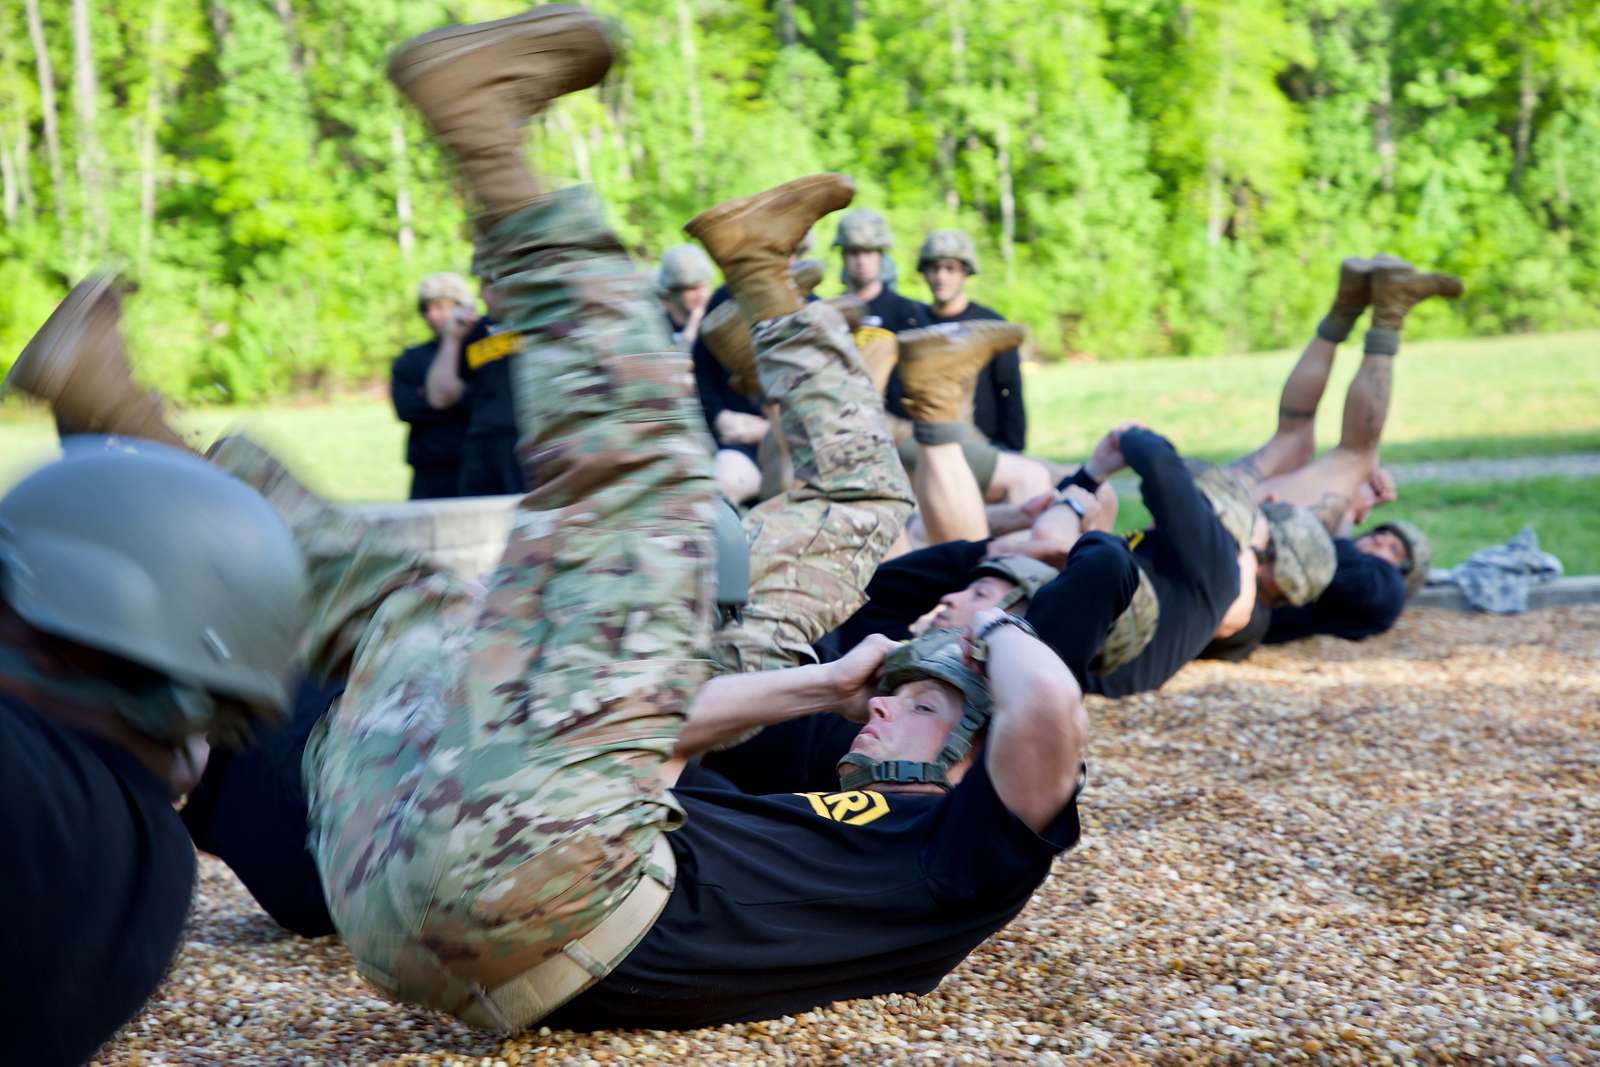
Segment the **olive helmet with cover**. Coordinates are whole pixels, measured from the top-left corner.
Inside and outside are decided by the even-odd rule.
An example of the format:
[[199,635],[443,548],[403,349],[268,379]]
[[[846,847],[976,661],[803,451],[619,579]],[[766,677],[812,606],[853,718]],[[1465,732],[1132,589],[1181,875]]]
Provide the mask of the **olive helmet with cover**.
[[857,208],[844,214],[838,224],[833,245],[844,250],[888,251],[893,245],[893,240],[887,220],[880,212],[866,208]]
[[925,271],[933,262],[943,259],[955,260],[962,263],[968,275],[976,275],[978,271],[977,253],[971,237],[964,231],[952,229],[931,231],[925,239],[919,252],[917,264],[918,271]]
[[165,677],[183,698],[157,705],[144,715],[138,702],[118,704],[115,709],[148,736],[171,741],[203,731],[242,732],[253,720],[278,718],[288,708],[298,644],[306,621],[306,572],[299,549],[286,525],[260,495],[218,468],[181,449],[143,441],[82,436],[67,442],[63,457],[28,475],[0,499],[0,598],[32,628],[132,662]]
[[1200,461],[1188,461],[1196,486],[1211,505],[1213,512],[1240,549],[1249,547],[1259,510],[1249,486],[1234,472],[1212,463]]
[[930,784],[949,790],[948,770],[965,758],[992,715],[992,698],[986,676],[968,664],[963,652],[963,631],[958,629],[936,629],[898,646],[885,657],[879,684],[879,693],[891,693],[898,687],[917,680],[930,679],[950,685],[962,694],[962,717],[949,733],[941,750],[932,762],[901,760],[876,761],[863,754],[850,752],[839,761],[841,787],[854,791],[876,783],[905,783]]
[[662,295],[674,292],[711,284],[715,272],[709,258],[698,244],[682,244],[670,248],[663,254],[657,275],[657,289]]
[[1260,505],[1270,530],[1274,581],[1290,605],[1302,606],[1316,600],[1331,583],[1337,564],[1336,554],[1331,535],[1321,521],[1306,508],[1280,501]]
[[1009,554],[986,559],[973,570],[971,577],[973,581],[985,576],[996,576],[1014,583],[1014,588],[1006,593],[994,606],[1009,612],[1013,606],[1024,600],[1031,601],[1044,586],[1060,575],[1057,568],[1028,556],[1017,554]]
[[451,301],[469,309],[475,306],[475,298],[471,287],[465,278],[455,272],[437,272],[424,277],[418,285],[417,298],[419,308],[425,311],[428,304],[433,301],[442,299]]
[[1400,565],[1407,599],[1414,597],[1426,584],[1431,565],[1432,554],[1431,541],[1419,527],[1409,521],[1396,519],[1387,521],[1373,528],[1370,533],[1390,532],[1400,539],[1407,549],[1408,559]]

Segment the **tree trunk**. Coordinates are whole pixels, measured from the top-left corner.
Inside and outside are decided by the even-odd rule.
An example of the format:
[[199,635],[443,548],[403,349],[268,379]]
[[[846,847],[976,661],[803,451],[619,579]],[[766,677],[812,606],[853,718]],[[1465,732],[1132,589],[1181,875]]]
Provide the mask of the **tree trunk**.
[[31,176],[31,164],[29,158],[29,148],[30,136],[26,116],[20,105],[15,112],[15,137],[13,145],[14,160],[13,165],[17,178],[22,207],[28,218],[36,217],[37,207]]
[[1003,119],[997,123],[995,134],[999,206],[1001,215],[1001,227],[1000,246],[1002,260],[1008,264],[1012,261],[1015,232],[1016,211],[1009,139],[1010,134],[1007,122]]
[[406,143],[401,123],[397,118],[391,122],[390,137],[393,170],[396,184],[395,199],[395,208],[398,227],[397,241],[402,257],[411,259],[415,242],[413,227],[413,215],[408,176]]
[[79,148],[77,160],[80,182],[90,222],[83,234],[84,257],[90,259],[97,258],[109,228],[104,189],[103,157],[97,135],[97,82],[92,46],[88,0],[72,0],[74,80],[74,98]]
[[793,46],[797,41],[798,37],[794,14],[794,0],[778,0],[778,10],[777,35],[780,46],[785,47]]
[[0,192],[0,208],[7,226],[13,226],[17,223],[20,197],[19,182],[13,158],[9,146],[0,141],[0,185],[4,185]]
[[959,212],[961,203],[955,180],[955,169],[956,141],[953,135],[947,134],[939,139],[936,149],[937,160],[944,187],[943,196],[947,210],[953,215]]
[[694,192],[702,200],[706,193],[704,175],[705,128],[702,102],[698,81],[697,51],[695,41],[695,23],[691,8],[692,0],[676,0],[680,50],[687,81],[687,99],[689,114],[691,151],[693,156]]
[[57,215],[64,231],[67,218],[59,133],[52,68],[50,63],[37,0],[25,0],[25,8],[30,37],[35,53],[47,160],[52,181],[52,197]]
[[555,122],[566,137],[569,147],[569,154],[575,167],[579,180],[585,183],[591,183],[593,179],[589,145],[570,118],[570,109],[555,109],[553,113]]
[[1513,161],[1509,182],[1510,191],[1514,194],[1519,191],[1523,173],[1527,164],[1534,115],[1538,100],[1538,89],[1535,76],[1530,38],[1535,32],[1538,13],[1538,0],[1527,0],[1528,22],[1523,34],[1520,74],[1519,103],[1517,124],[1515,133]]
[[1226,165],[1223,150],[1228,122],[1228,101],[1231,90],[1232,58],[1230,30],[1225,12],[1220,33],[1216,90],[1213,97],[1213,112],[1211,116],[1211,130],[1207,140],[1207,154],[1205,170],[1205,184],[1207,208],[1206,241],[1211,247],[1220,244],[1228,223],[1227,198],[1225,187]]
[[147,40],[149,79],[145,110],[139,136],[140,174],[139,224],[137,254],[140,263],[147,259],[153,236],[157,182],[157,149],[162,107],[162,74],[159,54],[164,38],[164,4],[158,0],[153,10]]
[[1380,186],[1385,193],[1393,193],[1396,150],[1393,135],[1392,121],[1393,107],[1392,71],[1389,56],[1385,53],[1382,70],[1377,88],[1377,97],[1374,107],[1374,130],[1375,144],[1380,166]]

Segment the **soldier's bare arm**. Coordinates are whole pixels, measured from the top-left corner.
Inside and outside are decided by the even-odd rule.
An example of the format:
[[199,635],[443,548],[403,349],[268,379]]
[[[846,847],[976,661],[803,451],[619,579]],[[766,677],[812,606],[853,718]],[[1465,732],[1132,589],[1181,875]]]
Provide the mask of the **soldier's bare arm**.
[[873,687],[885,656],[895,643],[882,635],[872,635],[838,661],[773,670],[726,674],[717,677],[703,685],[691,706],[673,752],[674,762],[686,760],[760,728],[821,711],[835,711],[854,721],[866,721],[866,700],[876,691]]

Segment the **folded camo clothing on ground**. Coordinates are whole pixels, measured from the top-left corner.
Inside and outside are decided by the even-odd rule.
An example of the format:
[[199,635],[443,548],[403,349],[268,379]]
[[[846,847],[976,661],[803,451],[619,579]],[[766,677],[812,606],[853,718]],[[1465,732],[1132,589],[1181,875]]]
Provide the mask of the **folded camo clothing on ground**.
[[1526,526],[1505,544],[1479,550],[1456,568],[1438,573],[1437,578],[1453,581],[1462,591],[1471,606],[1476,610],[1497,613],[1520,613],[1527,610],[1529,591],[1535,586],[1563,575],[1563,565],[1558,558],[1539,549],[1537,536],[1532,526]]

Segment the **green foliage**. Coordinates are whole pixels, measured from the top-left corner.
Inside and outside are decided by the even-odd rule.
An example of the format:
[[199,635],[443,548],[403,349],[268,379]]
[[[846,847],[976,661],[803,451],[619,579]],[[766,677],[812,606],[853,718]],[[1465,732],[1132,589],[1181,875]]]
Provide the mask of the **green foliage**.
[[[623,58],[604,87],[564,102],[534,123],[529,146],[540,169],[559,181],[594,181],[606,198],[621,237],[646,259],[680,240],[681,222],[712,202],[822,168],[854,175],[862,204],[884,209],[896,235],[903,290],[923,297],[912,260],[927,229],[959,225],[974,234],[984,264],[973,294],[1029,325],[1044,358],[1083,353],[1103,359],[1242,351],[1297,344],[1323,309],[1339,256],[1382,248],[1466,276],[1469,293],[1454,305],[1426,304],[1408,326],[1408,337],[1583,328],[1600,317],[1600,7],[1586,0],[854,0],[598,0],[615,24]],[[18,349],[72,280],[100,264],[120,265],[142,284],[128,304],[129,339],[141,373],[184,399],[233,403],[377,380],[398,348],[419,336],[410,287],[427,272],[468,265],[463,213],[446,163],[383,76],[384,53],[398,40],[447,21],[501,17],[519,8],[513,0],[160,0],[89,5],[92,57],[74,52],[71,0],[23,0],[0,9],[0,366]],[[51,77],[43,84],[27,12],[36,9]],[[82,63],[96,75],[93,101],[77,97]],[[51,161],[46,126],[59,130],[59,159]]]

